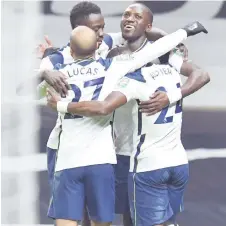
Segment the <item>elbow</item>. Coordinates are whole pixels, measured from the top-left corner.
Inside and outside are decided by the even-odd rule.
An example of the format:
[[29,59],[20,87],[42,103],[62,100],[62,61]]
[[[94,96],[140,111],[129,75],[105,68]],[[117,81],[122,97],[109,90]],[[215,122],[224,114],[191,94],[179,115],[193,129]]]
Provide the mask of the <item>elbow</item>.
[[106,104],[103,103],[100,108],[98,113],[98,115],[105,116],[106,116],[112,113],[113,112],[110,107]]
[[202,85],[203,86],[210,82],[210,77],[209,73],[204,70],[199,68],[196,68],[192,70],[190,74],[189,73],[187,77],[191,77],[190,76],[199,81],[200,85],[201,83]]
[[205,77],[206,84],[210,82],[210,76],[208,72],[205,72],[204,78]]
[[200,77],[203,82],[204,86],[205,85],[210,82],[210,77],[209,73],[203,70],[201,70]]

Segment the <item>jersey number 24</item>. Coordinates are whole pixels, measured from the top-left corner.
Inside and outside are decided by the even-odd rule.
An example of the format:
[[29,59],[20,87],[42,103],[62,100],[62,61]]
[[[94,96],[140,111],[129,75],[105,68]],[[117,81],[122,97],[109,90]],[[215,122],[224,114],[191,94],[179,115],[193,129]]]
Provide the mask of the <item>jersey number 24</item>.
[[[166,117],[166,115],[168,111],[169,106],[168,106],[164,108],[163,108],[159,115],[154,124],[161,124],[173,122],[173,116]],[[182,111],[182,100],[178,100],[180,101],[177,101],[175,110],[175,114],[183,112]],[[166,89],[163,87],[159,87],[157,90],[166,92]],[[178,83],[176,84],[177,88],[180,88],[180,83]]]

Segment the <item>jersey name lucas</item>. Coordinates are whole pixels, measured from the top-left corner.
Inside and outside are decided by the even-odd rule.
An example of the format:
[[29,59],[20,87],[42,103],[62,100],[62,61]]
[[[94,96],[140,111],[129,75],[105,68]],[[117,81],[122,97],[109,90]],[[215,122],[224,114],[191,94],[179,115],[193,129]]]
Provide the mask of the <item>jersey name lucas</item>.
[[88,67],[76,67],[72,68],[69,68],[66,73],[67,73],[69,78],[76,76],[85,75],[90,76],[94,76],[98,74],[98,68]]

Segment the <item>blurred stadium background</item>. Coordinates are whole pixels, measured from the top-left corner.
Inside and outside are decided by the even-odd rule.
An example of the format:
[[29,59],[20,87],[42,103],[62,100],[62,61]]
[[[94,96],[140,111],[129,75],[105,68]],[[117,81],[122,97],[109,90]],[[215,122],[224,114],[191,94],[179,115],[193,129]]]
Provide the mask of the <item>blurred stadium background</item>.
[[[38,67],[39,62],[35,57],[34,49],[37,44],[43,41],[43,37],[46,33],[56,46],[64,46],[68,41],[70,31],[69,12],[77,1],[47,1],[43,2],[27,1],[2,1],[1,15],[2,23],[2,74],[1,78],[2,110],[2,158],[1,162],[2,190],[1,194],[2,202],[1,214],[2,218],[2,224],[53,224],[46,216],[49,198],[49,189],[47,180],[45,146],[50,132],[53,127],[56,115],[45,107],[37,108],[29,103],[33,95],[18,100],[15,89],[24,80],[34,75],[34,68]],[[225,87],[226,81],[226,1],[205,1],[201,2],[181,1],[147,1],[143,2],[150,7],[154,14],[154,25],[170,32],[194,20],[198,20],[204,24],[209,31],[207,36],[201,35],[186,41],[189,51],[189,58],[207,70],[211,76],[211,83],[198,92],[184,100],[184,114],[182,139],[190,160],[190,179],[185,198],[185,211],[179,218],[179,224],[186,226],[216,226],[225,226],[226,218],[226,95]],[[106,32],[118,32],[120,19],[122,12],[133,1],[95,1],[101,8],[106,21]],[[116,217],[115,224],[120,225],[120,219]],[[35,89],[31,84],[30,90]]]

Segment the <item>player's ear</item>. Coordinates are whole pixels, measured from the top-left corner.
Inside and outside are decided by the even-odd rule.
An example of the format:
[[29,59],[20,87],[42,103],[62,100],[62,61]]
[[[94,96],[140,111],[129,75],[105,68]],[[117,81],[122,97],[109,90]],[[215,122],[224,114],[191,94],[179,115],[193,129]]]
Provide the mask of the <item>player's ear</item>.
[[73,58],[74,58],[74,53],[71,47],[70,49],[70,53]]
[[148,24],[145,31],[148,33],[151,32],[152,26],[152,24]]

